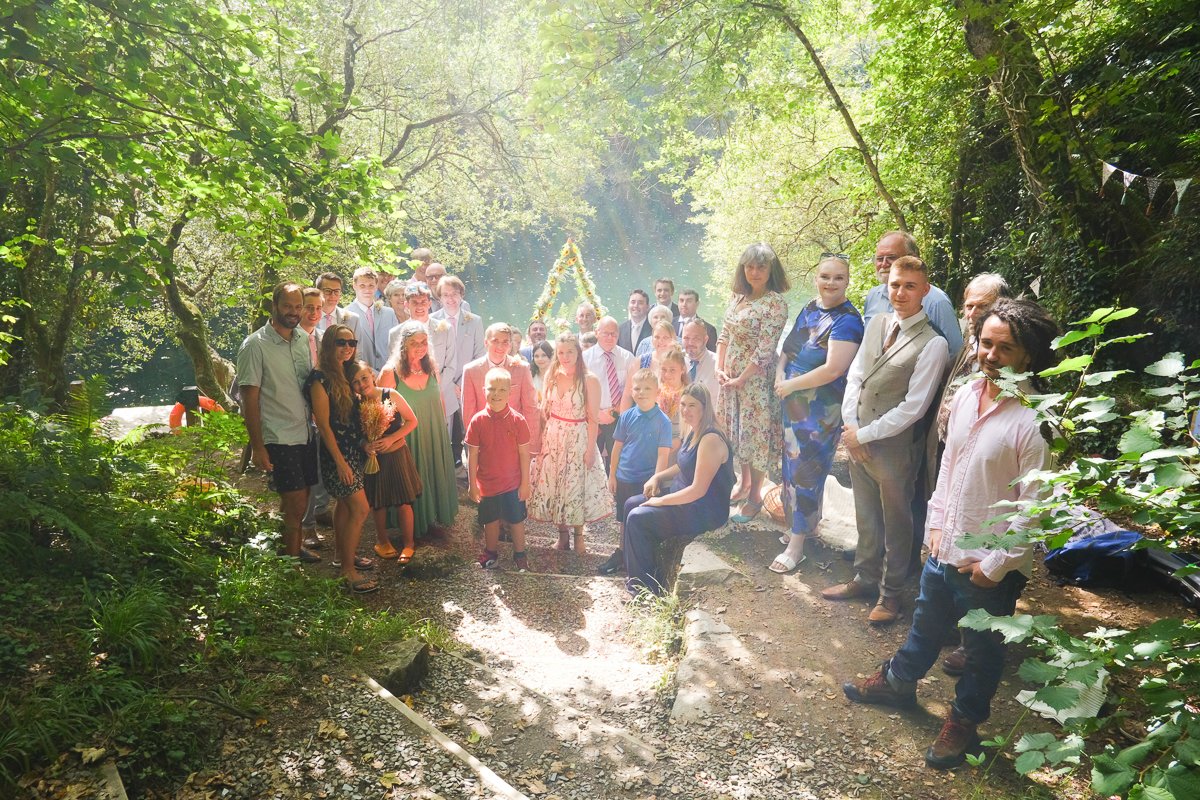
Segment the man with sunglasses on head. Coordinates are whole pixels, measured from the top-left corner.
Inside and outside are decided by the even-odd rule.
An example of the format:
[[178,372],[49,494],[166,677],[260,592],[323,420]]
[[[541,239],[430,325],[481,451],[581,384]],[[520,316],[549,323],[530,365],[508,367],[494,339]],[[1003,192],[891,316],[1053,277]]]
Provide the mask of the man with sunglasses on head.
[[243,415],[250,441],[254,463],[270,475],[269,486],[280,495],[283,520],[283,541],[286,554],[307,562],[320,561],[319,557],[302,547],[301,522],[306,510],[310,489],[317,481],[316,440],[310,436],[309,407],[302,393],[302,385],[312,369],[308,335],[300,326],[303,310],[302,288],[294,282],[283,282],[273,288],[271,317],[265,325],[248,336],[241,345],[237,359],[237,378],[240,389]]

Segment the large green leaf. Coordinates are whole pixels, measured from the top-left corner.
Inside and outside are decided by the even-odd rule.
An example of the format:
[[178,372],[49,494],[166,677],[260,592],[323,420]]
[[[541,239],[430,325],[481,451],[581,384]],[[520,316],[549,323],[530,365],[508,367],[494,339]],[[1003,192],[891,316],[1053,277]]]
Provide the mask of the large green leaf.
[[1132,768],[1117,761],[1109,755],[1099,754],[1092,757],[1091,785],[1093,791],[1102,796],[1120,795],[1124,793],[1133,783],[1137,778],[1137,772]]

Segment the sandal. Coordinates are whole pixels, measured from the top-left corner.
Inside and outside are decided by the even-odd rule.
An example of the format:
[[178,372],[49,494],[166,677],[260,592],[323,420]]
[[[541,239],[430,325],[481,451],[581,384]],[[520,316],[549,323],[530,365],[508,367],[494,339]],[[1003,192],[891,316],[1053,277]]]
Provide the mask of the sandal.
[[[364,571],[369,571],[374,569],[375,565],[374,561],[368,558],[359,556],[355,556],[354,563],[356,569]],[[332,560],[330,563],[331,568],[338,569],[342,566],[341,560]]]
[[802,553],[798,559],[794,559],[786,553],[782,553],[774,559],[767,569],[778,574],[786,574],[792,572],[798,565],[807,559]]
[[761,513],[762,509],[762,502],[755,503],[747,500],[743,503],[739,513],[730,517],[730,521],[736,523],[746,523],[751,521]]
[[388,560],[397,558],[400,554],[390,542],[377,542],[374,546],[374,550],[379,557],[383,559]]
[[346,582],[346,586],[353,594],[366,594],[378,591],[380,587],[377,579],[373,578],[362,578],[360,579]]
[[411,561],[414,555],[414,549],[410,547],[406,547],[399,553],[398,560],[399,565],[408,565]]

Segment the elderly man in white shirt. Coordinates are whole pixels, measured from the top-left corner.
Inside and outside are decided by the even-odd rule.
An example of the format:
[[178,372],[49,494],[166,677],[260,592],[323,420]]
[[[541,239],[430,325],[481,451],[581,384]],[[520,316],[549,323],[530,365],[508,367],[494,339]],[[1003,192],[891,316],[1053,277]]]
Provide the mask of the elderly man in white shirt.
[[[978,336],[978,362],[985,376],[961,388],[952,401],[944,456],[929,510],[929,527],[925,538],[931,554],[921,575],[920,593],[910,632],[900,650],[871,677],[843,685],[844,693],[855,702],[907,707],[915,703],[915,686],[937,660],[946,627],[976,608],[995,616],[1011,615],[1032,568],[1032,551],[1028,545],[992,550],[964,542],[966,536],[1015,534],[1037,525],[1020,513],[1004,522],[992,522],[1006,511],[1039,499],[1044,487],[1030,474],[1049,465],[1049,447],[1043,439],[1037,414],[1010,396],[1002,396],[995,380],[1003,367],[1036,374],[1054,363],[1051,343],[1058,330],[1053,320],[1035,302],[1001,299],[984,315]],[[963,645],[967,652],[966,664],[941,732],[926,753],[926,764],[937,769],[952,769],[980,747],[976,727],[986,720],[1004,668],[1005,645],[999,633],[963,628]]]
[[626,378],[629,367],[634,361],[633,354],[617,344],[620,326],[612,316],[600,318],[596,325],[597,345],[583,351],[583,359],[587,369],[598,377],[601,389],[599,420],[599,431],[597,443],[604,458],[607,469],[620,402],[624,391]]
[[865,329],[863,343],[850,367],[842,409],[844,428],[843,440],[851,457],[851,474],[859,538],[855,555],[855,577],[850,581],[821,591],[826,600],[847,600],[872,596],[878,588],[879,601],[867,617],[872,625],[887,625],[899,618],[901,593],[911,559],[913,531],[911,503],[915,478],[924,448],[923,416],[939,387],[948,357],[946,340],[935,331],[920,305],[930,288],[923,260],[909,255],[893,262],[888,282],[892,313],[877,315]]

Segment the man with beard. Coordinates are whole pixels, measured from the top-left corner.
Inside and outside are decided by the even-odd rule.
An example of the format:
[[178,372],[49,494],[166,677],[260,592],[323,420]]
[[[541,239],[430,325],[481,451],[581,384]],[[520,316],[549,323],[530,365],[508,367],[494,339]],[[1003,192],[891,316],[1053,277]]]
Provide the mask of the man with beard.
[[237,356],[237,377],[242,397],[242,411],[249,436],[254,463],[270,475],[269,486],[280,495],[283,520],[283,541],[286,554],[307,562],[320,561],[319,557],[302,547],[301,523],[308,502],[309,488],[317,482],[317,456],[315,439],[310,437],[309,410],[302,393],[302,385],[312,369],[308,335],[300,326],[303,301],[302,288],[293,281],[277,284],[273,292],[271,317],[267,323],[244,340]]

